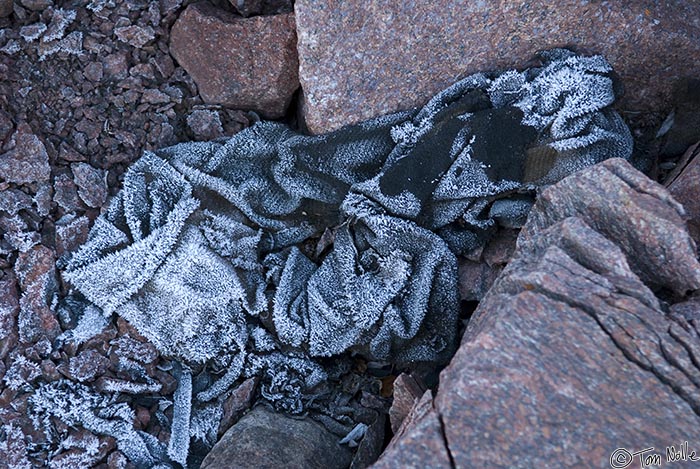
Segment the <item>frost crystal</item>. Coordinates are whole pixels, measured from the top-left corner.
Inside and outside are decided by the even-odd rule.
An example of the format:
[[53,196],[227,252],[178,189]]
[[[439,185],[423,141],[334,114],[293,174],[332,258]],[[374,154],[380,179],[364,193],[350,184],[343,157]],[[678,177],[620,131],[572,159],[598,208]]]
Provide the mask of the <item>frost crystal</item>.
[[[546,52],[542,68],[470,76],[437,95],[420,110],[389,115],[316,137],[299,135],[283,124],[262,121],[226,140],[182,144],[144,155],[125,175],[123,189],[93,226],[87,243],[69,260],[63,276],[107,315],[115,313],[127,320],[164,355],[183,363],[175,367],[178,380],[168,457],[185,466],[192,438],[211,445],[217,431],[222,399],[242,378],[258,377],[262,398],[279,410],[298,415],[310,409],[335,374],[326,358],[350,352],[403,366],[446,361],[454,349],[458,318],[457,255],[482,245],[493,225],[520,226],[526,217],[538,187],[554,182],[579,168],[612,156],[629,158],[632,138],[621,119],[609,106],[614,99],[610,65],[601,57],[579,57],[565,50]],[[59,394],[51,407],[41,391],[34,405],[45,413],[60,408],[68,424],[80,423],[96,433],[113,435],[129,458],[141,449],[155,461],[168,460],[163,448],[125,427],[125,419],[108,422],[89,409],[112,408],[82,387],[73,387],[68,394],[82,394],[86,404]],[[78,343],[101,327],[96,311],[87,311],[71,338]],[[354,445],[363,428],[335,406],[325,413],[355,431],[345,439]],[[120,368],[136,372],[149,359],[119,354]],[[188,370],[215,370],[196,375]],[[109,391],[133,392],[109,386]],[[151,392],[147,381],[142,391]]]

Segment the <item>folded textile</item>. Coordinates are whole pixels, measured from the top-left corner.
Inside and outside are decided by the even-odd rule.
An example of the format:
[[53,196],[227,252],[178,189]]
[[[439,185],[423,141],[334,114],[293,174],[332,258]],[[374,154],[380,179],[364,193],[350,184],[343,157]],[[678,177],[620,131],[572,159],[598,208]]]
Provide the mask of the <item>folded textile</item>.
[[[212,399],[245,375],[277,372],[286,355],[300,387],[319,383],[318,359],[350,352],[404,366],[422,362],[444,363],[455,350],[458,318],[457,256],[482,245],[496,225],[517,226],[524,221],[538,188],[557,181],[576,170],[611,157],[630,158],[633,140],[624,122],[610,106],[615,99],[611,67],[601,56],[581,57],[565,50],[545,52],[541,68],[469,76],[437,95],[421,109],[388,115],[320,136],[304,136],[277,122],[260,122],[226,140],[183,144],[146,154],[126,173],[123,189],[95,224],[86,243],[72,256],[64,272],[65,279],[106,314],[120,314],[164,354],[190,365],[204,365],[213,360],[231,369],[202,399]],[[282,407],[300,411],[298,398]]]

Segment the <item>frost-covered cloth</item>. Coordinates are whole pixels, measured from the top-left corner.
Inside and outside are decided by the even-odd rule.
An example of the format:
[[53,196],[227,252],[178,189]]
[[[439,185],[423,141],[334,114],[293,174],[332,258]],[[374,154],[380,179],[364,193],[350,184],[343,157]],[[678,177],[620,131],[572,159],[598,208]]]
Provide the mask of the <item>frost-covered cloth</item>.
[[[301,412],[305,394],[327,378],[321,358],[352,352],[402,365],[445,361],[454,350],[458,313],[456,255],[478,247],[497,223],[510,226],[522,223],[532,203],[534,191],[581,168],[611,157],[629,158],[633,147],[629,130],[610,105],[615,99],[610,65],[600,56],[582,57],[558,49],[544,54],[544,66],[520,72],[472,75],[437,95],[421,109],[389,115],[316,137],[300,135],[281,123],[260,122],[227,140],[182,144],[144,155],[126,174],[123,189],[95,224],[88,239],[68,264],[63,276],[107,315],[115,313],[125,318],[163,353],[193,367],[213,363],[228,369],[224,377],[196,397],[203,403],[222,394],[243,376],[264,375],[263,396],[291,412]],[[182,448],[175,448],[170,457],[182,459]]]

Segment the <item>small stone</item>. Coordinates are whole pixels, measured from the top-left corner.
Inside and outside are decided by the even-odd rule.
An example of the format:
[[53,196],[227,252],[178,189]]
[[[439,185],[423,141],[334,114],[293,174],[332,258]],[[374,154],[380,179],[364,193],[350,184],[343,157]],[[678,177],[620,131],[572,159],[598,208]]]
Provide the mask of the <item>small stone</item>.
[[483,259],[486,263],[488,265],[492,267],[505,265],[510,259],[515,251],[517,238],[520,230],[508,229],[502,229],[492,238],[488,242],[483,251]]
[[40,365],[42,376],[42,378],[48,382],[55,381],[61,378],[61,376],[57,369],[56,365],[52,361],[48,359],[43,359]]
[[155,38],[155,32],[153,28],[149,26],[144,27],[136,25],[130,25],[132,26],[127,26],[115,28],[114,32],[119,40],[136,48],[140,49]]
[[12,119],[8,113],[0,109],[0,148],[2,148],[4,142],[10,135],[14,127]]
[[119,51],[106,56],[103,60],[104,72],[110,79],[119,80],[126,78],[128,74],[128,60],[126,52]]
[[686,215],[688,225],[688,229],[697,246],[700,246],[700,142],[687,150],[686,160],[689,162],[681,168],[679,174],[667,183],[668,190],[675,199],[682,204]]
[[158,353],[154,345],[144,340],[137,340],[127,335],[122,335],[117,339],[112,341],[111,345],[116,346],[115,352],[117,356],[124,359],[133,360],[143,364],[153,364],[158,357]]
[[53,0],[19,0],[19,3],[30,10],[35,11],[41,11],[53,5]]
[[170,97],[165,93],[159,90],[155,89],[148,89],[143,91],[142,97],[142,101],[151,104],[161,104],[170,102]]
[[94,168],[87,163],[72,163],[71,170],[74,176],[74,181],[78,188],[78,193],[80,197],[89,207],[96,208],[100,208],[105,203],[107,196],[106,173],[102,170]]
[[262,407],[257,407],[243,417],[227,431],[223,437],[212,449],[201,464],[201,469],[229,469],[245,467],[303,467],[311,469],[332,468],[348,468],[353,455],[347,448],[338,445],[338,437],[310,418],[296,419],[280,414],[276,414]]
[[20,340],[25,343],[34,343],[44,337],[54,340],[61,332],[60,326],[56,317],[50,306],[53,298],[57,291],[57,284],[54,253],[47,247],[39,245],[34,247],[25,253],[19,253],[15,267],[15,274],[19,282],[22,293],[20,300],[20,310],[18,318],[18,324]]
[[17,319],[20,308],[17,284],[13,275],[0,280],[0,361],[5,359],[9,352],[16,346],[18,337],[17,334]]
[[206,3],[201,2],[189,6],[180,16],[171,30],[170,52],[177,61],[193,78],[205,103],[210,104],[219,104],[234,108],[255,110],[268,118],[278,118],[283,116],[298,86],[295,24],[293,14],[254,17],[245,19],[214,7]]
[[85,216],[81,216],[77,217],[72,214],[67,214],[57,221],[55,226],[56,230],[56,238],[55,242],[56,248],[56,255],[59,257],[68,252],[73,252],[81,245],[86,242],[91,224],[89,218]]
[[79,31],[73,31],[62,39],[55,41],[43,42],[38,46],[37,50],[39,54],[39,60],[43,61],[47,58],[56,54],[81,56],[83,53],[83,33]]
[[46,25],[42,23],[35,23],[30,25],[24,26],[20,29],[20,35],[25,41],[29,43],[34,41],[38,39],[47,29]]
[[223,415],[219,425],[218,433],[219,439],[234,424],[238,421],[243,414],[251,407],[257,386],[257,379],[253,377],[246,380],[234,390],[228,398],[224,401],[223,408]]
[[59,8],[53,11],[52,18],[47,31],[41,41],[46,42],[63,39],[67,28],[76,18],[76,10],[66,10]]
[[[13,11],[13,0],[0,0],[0,18],[3,18],[9,16]],[[2,140],[1,137],[0,140]]]
[[128,461],[125,455],[119,451],[114,451],[110,453],[107,459],[107,463],[108,469],[128,469]]
[[71,177],[67,174],[61,174],[57,175],[54,181],[54,195],[53,199],[61,208],[67,212],[74,212],[78,210],[82,210],[86,208],[82,200],[78,195],[78,188]]
[[0,154],[0,180],[22,184],[49,180],[51,170],[45,146],[37,136],[33,134],[29,125],[25,123],[21,123],[12,137],[10,141],[10,150],[3,154]]
[[425,387],[420,384],[414,377],[405,373],[401,373],[394,381],[394,387],[393,402],[389,412],[391,427],[393,433],[397,433],[402,423],[417,402],[425,392]]
[[22,191],[15,189],[8,189],[0,192],[0,211],[4,211],[10,215],[16,215],[21,210],[29,210],[32,206],[32,198]]
[[8,55],[13,55],[17,53],[23,49],[18,41],[14,39],[10,39],[1,49],[0,47],[0,52],[2,52]]
[[187,117],[187,124],[194,136],[195,140],[205,141],[215,139],[224,135],[224,131],[220,117],[217,111],[201,109],[192,111]]
[[88,160],[86,156],[79,153],[73,147],[69,145],[65,142],[61,142],[61,144],[58,148],[58,157],[65,161],[83,161]]
[[76,356],[70,359],[69,368],[70,377],[81,382],[92,381],[97,377],[105,373],[110,365],[109,359],[93,350],[87,350],[80,353]]
[[52,187],[49,181],[45,181],[38,184],[37,190],[35,195],[33,199],[35,206],[36,204],[37,212],[41,217],[46,217],[49,213],[51,209],[52,193]]
[[460,258],[458,261],[458,281],[460,293],[460,297],[462,301],[480,301],[487,293],[495,281],[502,270],[502,266],[491,266],[487,263],[483,261],[476,262]]
[[83,70],[83,75],[89,80],[94,82],[98,82],[102,80],[103,76],[103,65],[99,62],[89,62]]

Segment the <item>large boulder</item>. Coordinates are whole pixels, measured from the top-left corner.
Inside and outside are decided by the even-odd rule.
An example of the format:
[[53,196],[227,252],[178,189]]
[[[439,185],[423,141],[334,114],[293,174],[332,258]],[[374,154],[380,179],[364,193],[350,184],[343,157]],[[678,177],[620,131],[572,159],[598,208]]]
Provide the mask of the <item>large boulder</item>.
[[271,119],[283,116],[298,86],[296,42],[294,15],[290,13],[277,15],[242,18],[204,2],[189,5],[180,16],[171,30],[170,53],[191,76],[197,85],[202,99],[209,104],[219,104],[238,109],[252,109]]
[[300,79],[304,94],[304,111],[307,125],[313,133],[320,133],[375,116],[419,105],[460,77],[480,71],[523,66],[537,51],[554,47],[571,46],[590,52],[603,54],[619,73],[628,92],[620,107],[625,110],[636,111],[664,108],[668,105],[671,80],[695,73],[700,55],[700,29],[696,21],[700,16],[700,2],[659,2],[651,0],[614,2],[563,0],[558,2],[517,0],[508,2],[447,1],[351,2],[336,0],[296,0],[295,7],[299,43]]
[[425,395],[375,468],[405,467],[431,464],[435,467],[604,467],[626,467],[632,462],[639,464],[638,452],[653,447],[644,456],[658,454],[665,462],[666,448],[700,440],[700,338],[696,326],[697,312],[668,311],[651,288],[680,293],[700,288],[700,265],[695,256],[695,247],[684,226],[682,207],[662,188],[621,160],[612,159],[569,177],[543,192],[521,234],[514,257],[479,306],[467,328],[459,351],[441,375],[440,388],[434,400]]

